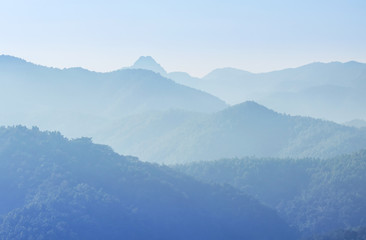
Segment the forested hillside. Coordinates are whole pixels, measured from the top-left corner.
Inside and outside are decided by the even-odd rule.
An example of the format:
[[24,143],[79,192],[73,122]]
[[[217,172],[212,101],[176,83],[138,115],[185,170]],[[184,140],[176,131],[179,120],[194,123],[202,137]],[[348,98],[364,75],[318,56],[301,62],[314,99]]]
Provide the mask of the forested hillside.
[[305,117],[287,115],[278,113],[254,102],[245,102],[212,114],[205,114],[180,111],[158,112],[137,115],[122,119],[112,124],[96,135],[96,139],[111,146],[118,152],[123,152],[138,156],[143,160],[162,163],[180,163],[198,161],[214,160],[222,158],[253,156],[262,157],[292,157],[296,158],[309,157],[327,158],[345,153],[351,153],[366,147],[366,129],[358,129],[337,124],[333,122]]
[[366,229],[364,226],[363,228],[359,228],[343,230],[339,230],[326,234],[314,236],[306,240],[365,240],[366,238]]
[[292,230],[277,216],[276,212],[266,207],[250,197],[228,186],[224,187],[205,184],[165,167],[141,162],[135,157],[117,155],[107,146],[94,144],[87,138],[69,140],[56,132],[42,132],[35,128],[29,129],[19,126],[8,128],[0,128],[0,192],[3,193],[0,199],[0,239],[280,239],[294,239],[296,233]]
[[325,160],[315,159],[297,159],[254,158],[232,159],[226,159],[210,162],[193,163],[185,165],[178,165],[174,168],[199,180],[211,183],[228,184],[258,199],[263,203],[277,210],[281,216],[285,218],[289,224],[297,227],[302,234],[307,235],[318,234],[343,229],[366,226],[366,151],[364,150],[354,154],[344,155]]

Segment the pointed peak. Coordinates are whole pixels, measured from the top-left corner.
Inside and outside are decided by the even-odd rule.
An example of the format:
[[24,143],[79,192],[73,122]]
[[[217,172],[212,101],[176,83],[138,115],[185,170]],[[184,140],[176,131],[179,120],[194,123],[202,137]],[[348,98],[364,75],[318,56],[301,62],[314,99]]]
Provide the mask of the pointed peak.
[[150,70],[154,72],[158,73],[164,76],[168,73],[162,68],[160,64],[159,64],[150,56],[142,56],[130,67],[136,69],[141,69]]
[[135,64],[141,62],[153,63],[157,64],[157,62],[150,56],[140,56],[136,62],[135,63]]

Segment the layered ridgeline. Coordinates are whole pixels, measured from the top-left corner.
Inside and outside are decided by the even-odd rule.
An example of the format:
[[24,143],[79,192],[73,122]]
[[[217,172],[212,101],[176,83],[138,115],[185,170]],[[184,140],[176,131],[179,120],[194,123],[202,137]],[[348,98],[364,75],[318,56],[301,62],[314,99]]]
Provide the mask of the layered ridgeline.
[[[209,162],[202,162],[176,166],[175,169],[209,183],[228,184],[242,191],[255,197],[263,203],[277,210],[281,216],[285,218],[289,224],[296,226],[303,235],[327,235],[311,238],[315,239],[365,239],[366,215],[366,149],[357,153],[349,155],[344,155],[325,160],[313,159],[286,159],[262,158],[226,159]],[[339,230],[353,228],[354,229],[343,231]]]
[[366,112],[363,105],[366,100],[366,64],[355,62],[339,63],[341,62],[321,63],[314,63],[295,68],[256,74],[238,69],[230,68],[223,68],[214,70],[202,78],[195,78],[184,72],[176,72],[168,73],[150,57],[145,57],[138,60],[134,66],[140,68],[148,69],[159,73],[181,84],[205,91],[219,97],[227,102],[231,104],[237,104],[245,101],[252,100],[279,111],[294,115],[300,115],[326,119],[339,122],[339,123],[349,121],[353,119],[366,119]]
[[212,95],[178,84],[154,72],[141,69],[124,69],[107,73],[92,72],[81,68],[59,69],[39,66],[14,57],[0,55],[0,106],[1,110],[0,117],[0,124],[7,125],[19,124],[36,125],[42,128],[61,130],[68,136],[92,136],[93,129],[101,125],[106,124],[112,119],[117,119],[132,114],[155,110],[181,109],[202,112],[215,112],[226,107],[225,103]]
[[278,217],[276,213],[253,199],[228,186],[223,187],[200,183],[192,178],[165,167],[141,162],[135,158],[116,154],[107,146],[94,144],[87,138],[68,140],[57,132],[40,132],[37,128],[29,129],[22,127],[0,128],[0,239],[295,239],[295,233]]
[[123,119],[105,129],[95,138],[99,141],[107,143],[117,151],[139,156],[143,160],[164,163],[180,163],[196,161],[214,160],[222,158],[253,156],[264,157],[268,156],[287,157],[315,157],[324,158],[344,153],[350,153],[366,147],[366,129],[359,129],[341,125],[331,122],[304,117],[292,116],[277,113],[254,102],[246,102],[212,114],[205,114],[189,113],[182,111],[159,112],[137,115]]

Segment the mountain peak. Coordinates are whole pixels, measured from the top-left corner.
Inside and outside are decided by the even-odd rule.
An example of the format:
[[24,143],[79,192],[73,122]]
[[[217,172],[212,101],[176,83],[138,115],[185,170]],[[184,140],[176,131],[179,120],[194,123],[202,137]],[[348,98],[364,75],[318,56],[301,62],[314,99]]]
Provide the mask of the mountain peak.
[[150,70],[157,73],[162,74],[160,75],[164,76],[168,73],[161,67],[161,65],[156,62],[151,56],[141,56],[131,67],[131,68],[138,69],[143,69]]
[[217,113],[222,114],[228,116],[234,116],[232,115],[239,116],[257,116],[255,117],[262,116],[266,116],[275,115],[279,114],[275,112],[274,111],[269,109],[264,106],[257,103],[253,101],[247,101],[242,103],[241,103],[227,108]]
[[139,58],[135,63],[135,64],[141,62],[149,62],[157,64],[155,60],[150,56],[140,56]]

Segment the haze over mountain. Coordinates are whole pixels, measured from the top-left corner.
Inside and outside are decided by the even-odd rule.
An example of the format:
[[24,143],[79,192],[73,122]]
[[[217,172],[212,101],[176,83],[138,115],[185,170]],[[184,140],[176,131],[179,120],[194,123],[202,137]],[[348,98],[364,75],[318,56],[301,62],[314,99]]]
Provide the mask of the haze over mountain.
[[[312,63],[301,67],[257,74],[252,73],[238,69],[230,68],[223,68],[214,70],[202,78],[195,78],[186,73],[176,72],[166,74],[164,70],[158,70],[165,76],[177,82],[212,94],[231,104],[236,104],[248,100],[252,100],[281,112],[296,115],[309,116],[329,120],[336,121],[340,123],[357,118],[366,119],[366,112],[364,109],[363,104],[366,100],[366,64],[351,61],[344,63],[337,62],[325,63]],[[152,66],[148,69],[153,70]]]
[[29,129],[19,126],[11,128],[0,128],[0,192],[3,193],[0,199],[0,239],[7,239],[198,239],[264,239],[293,240],[296,236],[296,232],[288,227],[282,219],[278,217],[277,213],[250,197],[231,187],[214,186],[202,183],[166,167],[141,162],[135,157],[117,155],[107,146],[93,144],[87,137],[70,141],[57,132],[41,132],[36,128]]
[[[30,126],[34,125],[51,130],[61,130],[69,137],[87,136],[92,137],[98,142],[111,145],[116,151],[139,156],[145,161],[169,163],[216,159],[225,157],[262,156],[291,157],[327,157],[358,150],[366,146],[364,129],[359,130],[324,121],[278,114],[253,102],[248,102],[231,107],[225,110],[226,104],[218,98],[200,91],[178,84],[154,72],[141,69],[124,69],[107,73],[96,73],[81,68],[61,69],[42,67],[11,56],[0,56],[0,79],[3,86],[0,90],[1,124],[5,125],[24,124]],[[293,85],[292,89],[301,89],[301,85],[309,85],[307,75],[315,77],[314,66],[321,69],[325,66],[338,69],[326,64],[315,64],[296,69],[292,69],[268,74],[280,75],[287,88],[300,69],[305,74],[299,74],[297,84]],[[162,71],[160,66],[150,57],[141,57],[133,67],[139,68],[143,67]],[[221,80],[227,70],[238,76],[253,76],[251,73],[230,69],[215,71],[206,77]],[[348,73],[354,81],[351,85],[359,84],[361,90],[362,78],[356,80],[355,76],[360,73],[363,65],[352,63]],[[313,82],[314,87],[322,78],[325,83],[331,80],[319,76]],[[299,104],[298,109],[307,109]],[[334,76],[342,74],[340,70]],[[173,73],[182,77],[182,73]]]
[[[0,124],[5,125],[24,124],[29,126],[36,125],[44,129],[63,130],[67,136],[90,136],[96,126],[107,123],[111,119],[116,119],[133,114],[156,110],[181,109],[200,112],[213,112],[224,109],[227,105],[219,99],[206,93],[176,83],[151,71],[140,69],[126,69],[105,73],[99,73],[80,68],[58,69],[36,65],[15,57],[0,55],[0,62],[0,103],[1,113]],[[139,62],[143,65],[143,59]]]
[[211,1],[170,1],[162,0],[112,1],[32,1],[0,1],[0,240],[260,240],[366,240],[366,1],[305,0]]
[[351,153],[366,147],[366,130],[349,127],[332,122],[304,117],[296,117],[277,113],[254,102],[245,102],[215,113],[209,114],[179,111],[159,112],[136,115],[122,119],[112,124],[94,138],[99,142],[103,142],[113,147],[116,151],[139,156],[142,160],[169,164],[178,163],[213,160],[228,157],[242,157],[246,156],[269,157],[313,157],[324,158],[346,153]]
[[344,123],[344,125],[353,127],[362,128],[366,128],[366,121],[364,120],[359,119],[355,119]]

